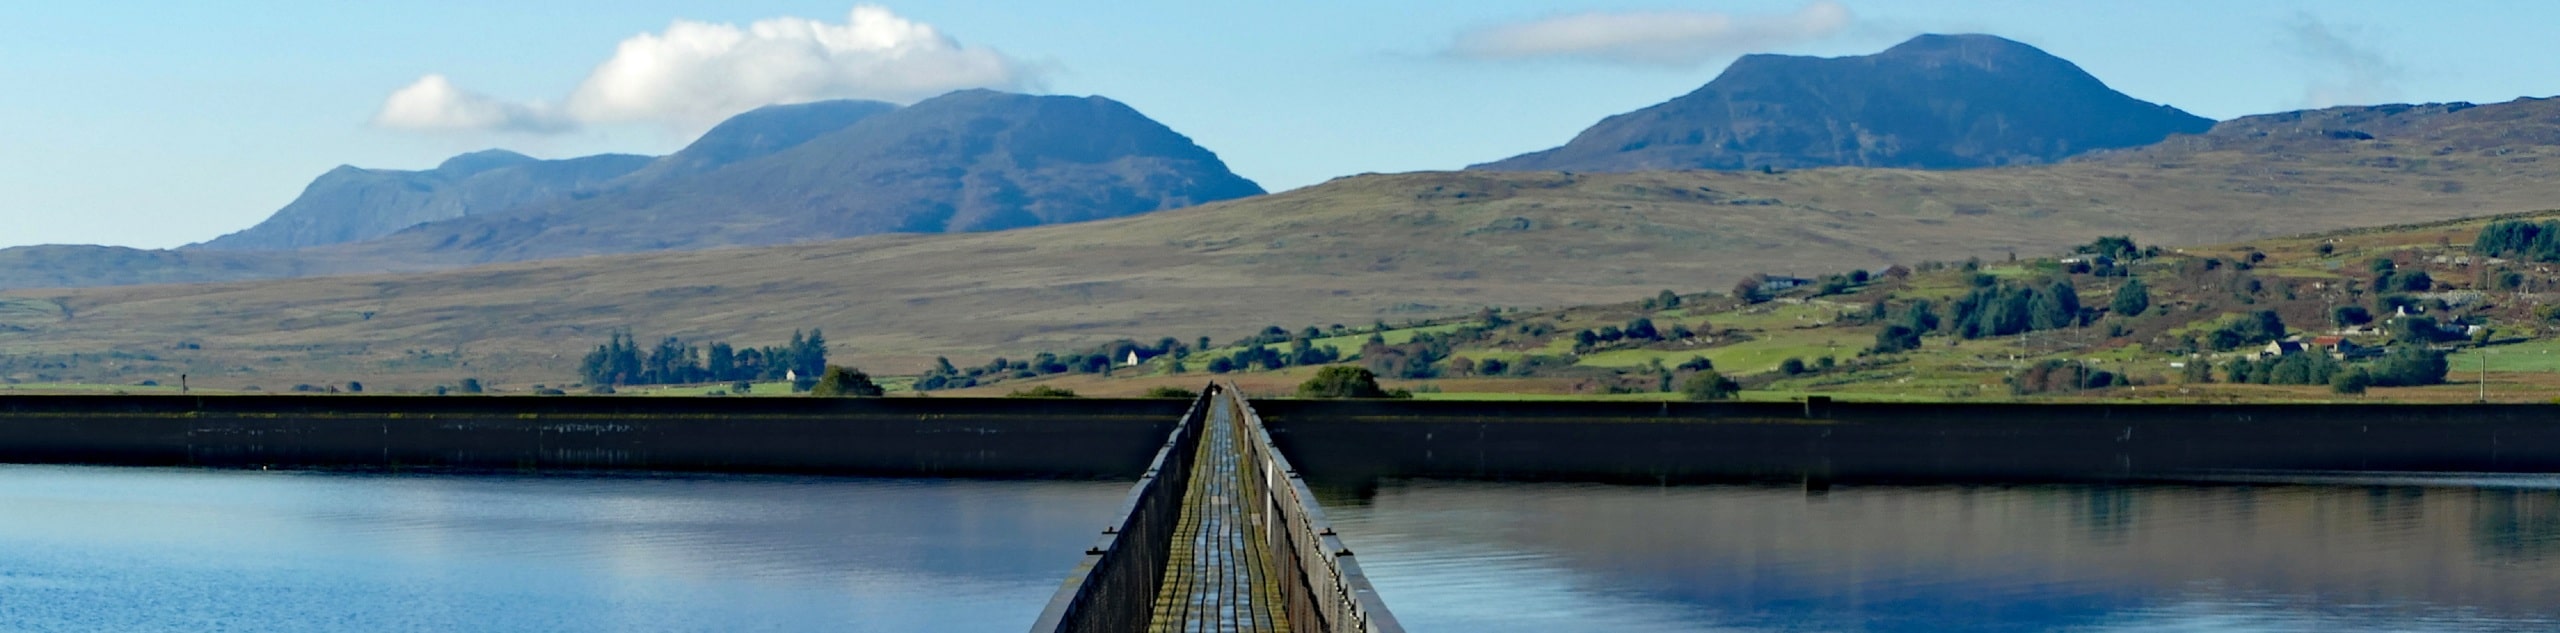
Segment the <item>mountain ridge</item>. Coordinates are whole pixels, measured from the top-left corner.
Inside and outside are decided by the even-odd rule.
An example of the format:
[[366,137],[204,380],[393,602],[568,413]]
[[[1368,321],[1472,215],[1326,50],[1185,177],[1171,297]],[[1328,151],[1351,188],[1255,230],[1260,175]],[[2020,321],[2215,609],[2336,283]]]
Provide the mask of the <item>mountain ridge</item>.
[[1922,35],[1872,55],[1829,58],[1763,54],[1745,55],[1701,88],[1653,106],[1605,118],[1562,146],[1468,167],[1504,171],[1636,171],[1666,169],[1794,169],[1833,166],[1947,169],[2050,163],[2082,152],[2150,144],[2178,133],[2203,133],[2214,123],[2168,106],[2144,102],[2115,91],[2073,63],[2022,43],[1987,35]]

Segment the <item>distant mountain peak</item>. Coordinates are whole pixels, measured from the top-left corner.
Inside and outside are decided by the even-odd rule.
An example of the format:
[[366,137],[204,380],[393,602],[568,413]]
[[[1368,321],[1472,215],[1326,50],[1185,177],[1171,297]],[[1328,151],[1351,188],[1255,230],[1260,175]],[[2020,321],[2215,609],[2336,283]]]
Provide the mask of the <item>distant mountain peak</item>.
[[2202,133],[2213,121],[2118,93],[2073,63],[2026,44],[1989,34],[1922,35],[1873,55],[1828,58],[1764,54],[1744,56],[1697,91],[1648,108],[1606,118],[1561,147],[1476,166],[1496,170],[1632,171],[1667,169],[1733,169],[1853,166],[1943,169],[2054,162],[2087,151],[2147,145],[2178,133]]
[[439,164],[433,171],[452,177],[461,177],[496,169],[540,162],[540,160],[520,153],[502,149],[488,149],[454,156]]

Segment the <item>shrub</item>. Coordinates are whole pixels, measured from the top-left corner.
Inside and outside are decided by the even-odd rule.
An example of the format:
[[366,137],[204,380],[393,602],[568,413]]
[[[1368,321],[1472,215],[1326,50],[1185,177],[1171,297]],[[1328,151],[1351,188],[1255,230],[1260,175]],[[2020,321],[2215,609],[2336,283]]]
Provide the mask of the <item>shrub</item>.
[[1049,385],[1038,385],[1027,389],[1019,389],[1008,393],[1006,397],[1013,398],[1076,398],[1080,397],[1077,393],[1071,390],[1056,387]]
[[1365,367],[1343,366],[1329,366],[1320,370],[1296,389],[1298,396],[1308,398],[1384,398],[1390,395],[1378,385],[1376,374]]
[[2372,378],[2368,372],[2360,367],[2336,373],[2332,378],[2330,385],[2334,393],[2345,395],[2359,395],[2365,393],[2372,382]]
[[1158,386],[1150,389],[1141,396],[1147,398],[1192,400],[1198,398],[1198,393],[1184,388],[1172,386]]
[[1779,365],[1778,370],[1782,375],[1789,376],[1795,376],[1803,374],[1807,372],[1807,368],[1805,362],[1800,358],[1794,357],[1790,357],[1783,360]]
[[811,387],[809,393],[814,396],[825,397],[879,397],[885,394],[885,390],[873,382],[868,375],[856,369],[833,365],[829,365]]
[[1893,354],[1918,349],[1921,345],[1920,332],[1906,325],[1887,325],[1877,332],[1873,351],[1879,354]]
[[1740,384],[1714,371],[1702,371],[1692,375],[1682,385],[1681,391],[1689,400],[1698,401],[1723,400],[1733,398],[1740,390]]

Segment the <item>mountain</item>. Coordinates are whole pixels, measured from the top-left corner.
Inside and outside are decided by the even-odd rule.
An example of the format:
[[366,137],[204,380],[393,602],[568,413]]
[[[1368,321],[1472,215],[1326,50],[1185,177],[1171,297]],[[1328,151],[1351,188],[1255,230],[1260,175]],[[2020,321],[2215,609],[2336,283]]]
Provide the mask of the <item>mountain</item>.
[[1216,155],[1122,103],[1100,97],[1037,96],[978,90],[953,93],[873,116],[779,151],[690,176],[666,178],[538,209],[450,220],[417,227],[381,241],[379,249],[466,254],[475,261],[510,261],[609,253],[776,244],[876,234],[988,231],[1117,217],[1262,194],[1260,186],[1229,171]]
[[828,133],[843,129],[872,116],[896,110],[896,105],[883,102],[862,100],[834,100],[799,104],[767,106],[737,115],[719,124],[676,153],[663,157],[613,183],[620,188],[706,173],[733,163],[769,155],[801,144]]
[[430,171],[380,170],[341,166],[315,179],[300,196],[258,225],[191,247],[204,250],[227,251],[283,250],[369,240],[426,222],[504,211],[531,204],[556,200],[610,182],[651,164],[651,157],[609,154],[562,160],[540,160],[504,150],[490,150],[453,157]]
[[[2560,99],[2504,103],[2356,107],[2250,117],[2144,148],[2094,153],[2056,164],[1953,171],[1842,168],[1779,172],[1693,171],[1615,174],[1473,172],[1360,175],[1287,192],[1120,218],[995,232],[885,235],[789,245],[519,262],[418,274],[347,276],[236,283],[0,292],[0,361],[70,366],[43,373],[90,382],[160,379],[187,370],[203,385],[364,382],[414,388],[474,376],[497,383],[557,383],[573,375],[575,360],[613,330],[765,345],[785,340],[794,329],[820,327],[866,370],[916,372],[943,354],[956,362],[1078,347],[1122,337],[1233,337],[1266,325],[1352,324],[1471,313],[1481,306],[1552,307],[1632,301],[1663,290],[1720,291],[1753,272],[1807,276],[1901,263],[2052,254],[2107,234],[2170,247],[2551,208],[2560,197]],[[367,243],[300,251],[308,267],[455,266],[472,252],[420,252],[378,261]],[[0,286],[26,288],[17,264],[0,252]]]
[[896,105],[876,101],[836,100],[758,108],[723,121],[677,153],[661,157],[608,154],[561,160],[540,160],[505,150],[487,150],[453,157],[432,170],[416,171],[366,169],[343,165],[314,180],[298,198],[256,226],[191,247],[196,249],[234,251],[284,250],[371,240],[423,223],[563,202],[604,192],[698,175],[736,162],[766,156],[841,129],[870,116],[894,110]]
[[1563,146],[1470,167],[1481,170],[1612,172],[1675,169],[1745,169],[1844,166],[1949,169],[2048,163],[2088,151],[2147,145],[2176,134],[2204,132],[2214,121],[2120,94],[2070,62],[2021,43],[1989,35],[1922,35],[1874,55],[1830,58],[1762,54],[1744,56],[1700,89],[1655,106],[1606,118]]
[[759,108],[724,121],[678,152],[662,157],[611,155],[545,161],[498,149],[461,155],[427,171],[337,168],[315,180],[298,199],[255,227],[175,251],[66,246],[0,248],[0,288],[217,282],[322,275],[423,271],[482,263],[612,253],[778,244],[894,232],[987,231],[1116,217],[1262,194],[1260,186],[1231,172],[1216,155],[1122,103],[1106,99],[963,91],[903,107],[872,101],[830,101]]

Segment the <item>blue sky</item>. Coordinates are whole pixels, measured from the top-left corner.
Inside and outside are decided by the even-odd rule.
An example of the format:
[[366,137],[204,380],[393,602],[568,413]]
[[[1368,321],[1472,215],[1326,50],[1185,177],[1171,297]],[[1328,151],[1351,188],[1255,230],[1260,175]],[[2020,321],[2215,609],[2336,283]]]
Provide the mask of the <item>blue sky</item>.
[[[667,71],[629,43],[640,35],[675,43],[674,22],[755,36],[754,22],[792,17],[817,30],[859,22],[853,1],[470,0],[346,2],[322,1],[11,3],[0,16],[0,242],[0,246],[69,242],[169,248],[253,225],[334,165],[423,169],[459,152],[499,146],[543,157],[672,151],[736,101],[862,95],[897,99],[953,85],[992,85],[1047,93],[1104,95],[1126,102],[1217,152],[1238,172],[1278,191],[1357,173],[1448,169],[1557,145],[1601,117],[1658,103],[1708,82],[1736,53],[1867,54],[1919,32],[1986,32],[2026,42],[2076,62],[2120,91],[2218,119],[2320,105],[2406,101],[2495,101],[2560,94],[2560,3],[2275,2],[1771,1],[1168,2],[871,2],[899,26],[927,30],[919,53],[892,62],[834,57],[808,75],[743,86],[738,76],[762,77],[770,56],[737,54]],[[682,89],[717,80],[722,90]]]

